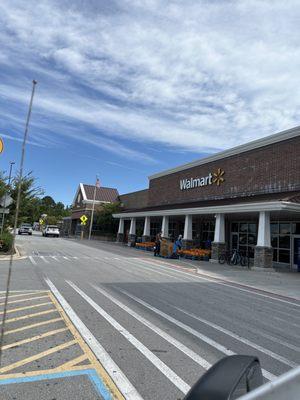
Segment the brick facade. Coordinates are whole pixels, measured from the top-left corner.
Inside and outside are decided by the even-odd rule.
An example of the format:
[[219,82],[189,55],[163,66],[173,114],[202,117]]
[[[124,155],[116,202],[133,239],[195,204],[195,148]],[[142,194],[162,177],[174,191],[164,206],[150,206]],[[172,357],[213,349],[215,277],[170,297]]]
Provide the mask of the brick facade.
[[[245,152],[222,159],[156,178],[150,180],[149,187],[149,196],[148,207],[166,205],[185,203],[202,200],[215,200],[239,197],[244,197],[264,194],[284,192],[291,192],[300,190],[300,136],[295,136],[297,137]],[[215,172],[219,167],[225,172],[224,177],[225,181],[218,186],[215,183],[207,186],[198,187],[187,190],[180,190],[180,180],[188,178],[197,178],[206,176],[210,173]]]
[[122,206],[122,208],[127,210],[134,209],[144,208],[148,206],[148,189],[144,190],[143,190],[130,193],[122,195],[119,196],[119,200]]

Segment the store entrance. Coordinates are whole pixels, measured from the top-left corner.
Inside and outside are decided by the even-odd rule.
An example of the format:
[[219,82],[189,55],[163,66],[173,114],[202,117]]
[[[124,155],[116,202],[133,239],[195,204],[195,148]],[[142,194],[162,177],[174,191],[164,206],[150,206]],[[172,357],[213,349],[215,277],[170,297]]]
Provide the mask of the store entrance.
[[300,235],[296,235],[298,236],[293,236],[293,265],[294,269],[298,269],[299,273],[300,271]]

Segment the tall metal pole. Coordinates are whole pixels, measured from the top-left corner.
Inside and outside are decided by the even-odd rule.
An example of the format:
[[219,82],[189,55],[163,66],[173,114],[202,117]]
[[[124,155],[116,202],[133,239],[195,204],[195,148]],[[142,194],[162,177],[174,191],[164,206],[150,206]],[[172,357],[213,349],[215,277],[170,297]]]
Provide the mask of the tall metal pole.
[[0,366],[1,368],[3,342],[7,309],[8,300],[11,278],[12,270],[13,258],[15,242],[19,211],[20,203],[21,189],[23,173],[23,168],[25,156],[25,151],[28,132],[29,123],[31,114],[34,95],[35,91],[35,87],[38,81],[32,80],[32,91],[31,96],[27,118],[25,128],[20,165],[20,169],[18,187],[15,216],[12,244],[9,265],[6,287],[6,290],[4,306],[2,317],[2,321],[0,339]]
[[93,225],[94,213],[95,204],[96,192],[98,179],[98,175],[96,175],[96,183],[94,189],[93,198],[92,211],[91,216],[89,229],[89,233],[88,240],[92,239],[91,238],[92,227]]
[[[3,233],[5,218],[6,201],[7,199],[7,192],[6,190],[4,203],[3,210],[2,221],[1,232],[1,236]],[[12,166],[16,163],[14,162],[10,162],[10,169],[8,182],[8,186],[10,186],[12,171]]]

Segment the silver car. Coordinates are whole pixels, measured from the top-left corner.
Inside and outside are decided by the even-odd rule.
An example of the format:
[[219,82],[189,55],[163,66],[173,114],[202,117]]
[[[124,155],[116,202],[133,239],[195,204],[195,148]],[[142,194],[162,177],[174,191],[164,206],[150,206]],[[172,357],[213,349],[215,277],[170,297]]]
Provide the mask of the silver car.
[[21,225],[18,230],[18,234],[20,235],[25,234],[32,235],[32,228],[31,224],[25,223],[21,224]]

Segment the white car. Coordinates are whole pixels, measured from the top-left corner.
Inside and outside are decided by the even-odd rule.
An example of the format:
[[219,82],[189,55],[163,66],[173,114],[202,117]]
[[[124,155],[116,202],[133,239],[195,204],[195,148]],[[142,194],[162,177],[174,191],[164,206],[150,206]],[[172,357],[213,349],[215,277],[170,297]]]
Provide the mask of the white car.
[[59,237],[60,233],[59,232],[59,228],[55,225],[47,225],[44,229],[42,235],[43,233],[43,236],[47,237],[51,236],[55,237]]
[[31,224],[25,223],[23,223],[18,229],[18,234],[20,235],[25,234],[32,235],[32,228]]

